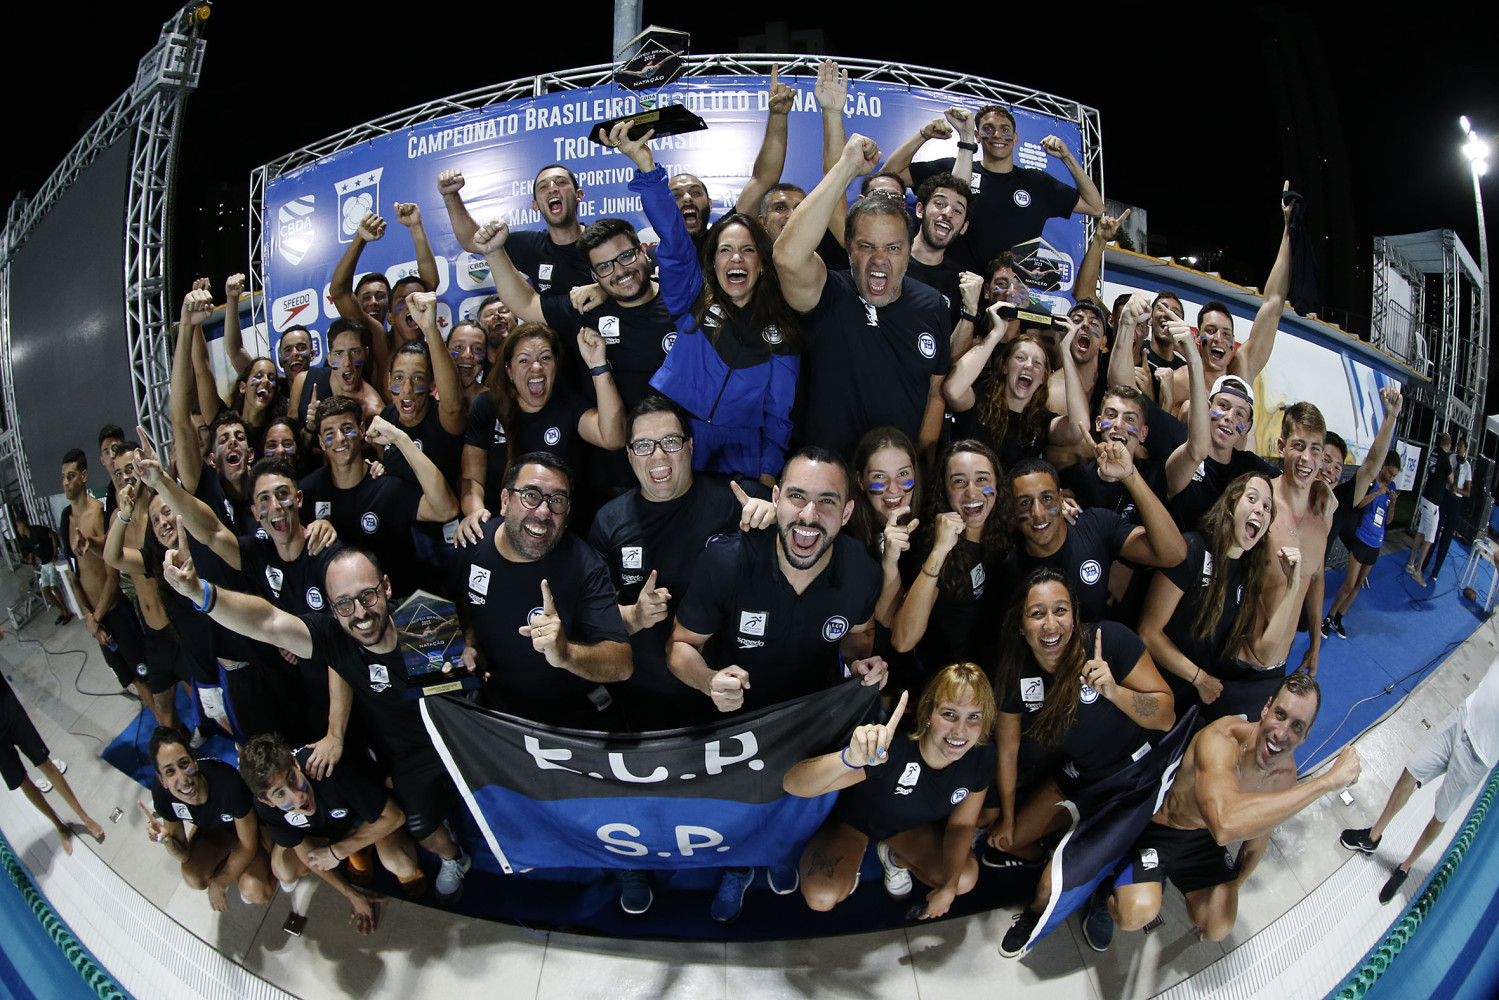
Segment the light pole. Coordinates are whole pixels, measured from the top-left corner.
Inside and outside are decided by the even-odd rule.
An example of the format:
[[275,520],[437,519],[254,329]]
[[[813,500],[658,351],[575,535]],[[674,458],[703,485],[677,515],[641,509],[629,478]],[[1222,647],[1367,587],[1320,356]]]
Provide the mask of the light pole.
[[[1482,283],[1480,291],[1479,343],[1484,349],[1483,365],[1488,366],[1488,357],[1490,322],[1490,279],[1487,238],[1480,179],[1486,173],[1490,144],[1474,131],[1466,115],[1460,117],[1459,124],[1467,140],[1462,149],[1470,164],[1477,215]],[[1475,426],[1469,429],[1470,448],[1474,440],[1481,440],[1486,426],[1486,414],[1476,414]],[[1485,489],[1486,495],[1493,492],[1495,466],[1491,463],[1486,478]],[[1487,526],[1480,523],[1480,533]]]

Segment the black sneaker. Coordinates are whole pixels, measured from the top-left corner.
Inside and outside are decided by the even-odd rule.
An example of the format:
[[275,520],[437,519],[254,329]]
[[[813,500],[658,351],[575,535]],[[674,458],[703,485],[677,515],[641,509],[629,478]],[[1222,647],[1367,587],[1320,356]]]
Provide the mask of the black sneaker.
[[1371,854],[1375,853],[1382,839],[1377,841],[1370,838],[1370,828],[1345,829],[1340,836],[1340,844],[1347,849]]
[[1115,931],[1115,924],[1108,910],[1108,901],[1113,887],[1108,879],[1094,891],[1082,912],[1081,925],[1083,936],[1090,947],[1097,952],[1105,952],[1110,945]]
[[1028,860],[994,847],[985,843],[980,859],[983,866],[992,868],[1001,869],[1038,868],[1044,864],[1044,859],[1034,860]]
[[1027,952],[1029,940],[1041,917],[1027,905],[1021,909],[1010,929],[1005,934],[998,951],[1003,958],[1015,958]]
[[1337,619],[1331,621],[1331,628],[1333,633],[1337,635],[1341,639],[1347,639],[1348,637],[1341,620]]
[[1320,626],[1320,634],[1323,639],[1329,639],[1332,627],[1332,622],[1330,617],[1324,617]]
[[653,901],[653,894],[649,873],[642,870],[626,870],[618,872],[621,885],[620,902],[621,907],[627,914],[636,915],[645,913],[650,907]]
[[1397,867],[1391,874],[1388,880],[1379,892],[1378,899],[1381,904],[1387,904],[1396,896],[1407,879],[1409,874],[1406,870]]

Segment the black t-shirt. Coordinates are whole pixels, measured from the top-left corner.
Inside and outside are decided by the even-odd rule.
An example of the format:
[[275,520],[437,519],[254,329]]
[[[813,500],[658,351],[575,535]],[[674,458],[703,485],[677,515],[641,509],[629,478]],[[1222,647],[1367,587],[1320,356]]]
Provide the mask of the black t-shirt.
[[453,592],[465,594],[477,645],[485,657],[490,676],[483,697],[491,708],[545,724],[597,729],[614,726],[615,716],[603,714],[591,695],[605,701],[597,690],[604,686],[550,665],[520,631],[542,607],[541,580],[547,581],[569,643],[590,645],[605,641],[628,642],[607,567],[598,553],[568,532],[550,553],[530,563],[509,562],[498,550],[494,539],[505,523],[497,516],[486,524],[483,536],[475,545],[455,550]]
[[[1244,591],[1248,570],[1242,558],[1230,560],[1226,566],[1214,564],[1203,534],[1193,531],[1184,534],[1188,549],[1187,559],[1175,567],[1160,570],[1183,594],[1163,633],[1188,659],[1208,673],[1221,678],[1224,674],[1221,665],[1233,655],[1225,646],[1245,598]],[[1213,634],[1205,637],[1196,634],[1194,624],[1215,573],[1227,573],[1222,612]],[[1189,695],[1191,684],[1163,669],[1163,674],[1175,690]]]
[[[1097,460],[1063,469],[1059,474],[1062,488],[1072,490],[1076,503],[1085,509],[1097,508],[1110,510],[1137,526],[1142,523],[1132,497],[1123,482],[1105,482],[1098,474]],[[1134,467],[1147,487],[1164,501],[1166,486],[1164,471],[1160,464],[1144,459],[1136,458]]]
[[[257,815],[275,843],[286,848],[295,848],[308,836],[324,838],[332,844],[342,840],[361,824],[377,822],[389,800],[389,793],[357,767],[347,765],[337,768],[325,779],[306,778],[313,796],[314,813],[310,816],[284,811],[257,799],[254,804]],[[293,755],[305,775],[311,747],[295,750]]]
[[302,479],[299,485],[304,495],[302,514],[304,525],[316,519],[326,519],[333,525],[342,543],[367,548],[374,552],[391,581],[395,596],[404,596],[416,589],[416,558],[411,539],[411,528],[418,520],[418,513],[423,494],[421,488],[401,478],[388,475],[375,479],[366,474],[355,486],[345,489],[336,488],[330,468],[324,467],[315,470]]
[[[398,411],[393,403],[380,412],[382,418],[406,431],[420,451],[434,463],[443,477],[456,492],[458,486],[464,437],[462,433],[449,433],[443,428],[437,402],[431,399],[423,417],[414,428],[399,424]],[[382,462],[387,475],[394,475],[420,488],[420,483],[406,458],[395,445],[386,445],[383,450]]]
[[[1065,762],[1058,779],[1065,789],[1085,786],[1102,779],[1143,756],[1159,733],[1145,730],[1111,702],[1083,684],[1074,721],[1056,748]],[[1042,709],[1046,692],[1054,679],[1028,654],[1027,663],[1000,710],[1005,713],[1022,715],[1022,731],[1029,730],[1034,713]],[[1133,631],[1115,622],[1102,622],[1093,627],[1102,630],[1104,656],[1117,685],[1122,683],[1145,652],[1145,644]],[[1095,642],[1092,629],[1085,627],[1085,644],[1090,658]]]
[[[587,459],[588,442],[579,433],[579,421],[594,404],[583,396],[556,385],[545,406],[533,414],[524,414],[518,455],[543,450],[562,459],[577,473]],[[474,399],[470,407],[463,444],[483,449],[488,453],[485,482],[485,504],[492,511],[498,510],[507,461],[507,436],[487,391]]]
[[937,290],[944,298],[947,307],[950,324],[949,330],[958,323],[962,312],[962,303],[959,277],[963,270],[950,255],[944,253],[944,259],[938,265],[927,265],[911,256],[906,275]]
[[626,307],[611,299],[586,315],[575,310],[566,294],[545,294],[539,298],[545,320],[561,337],[565,354],[572,358],[578,385],[590,400],[594,385],[576,345],[576,334],[583,327],[596,329],[606,344],[608,362],[612,365],[614,381],[626,411],[654,392],[648,382],[661,366],[678,334],[662,295],[658,294],[650,301],[640,306]]
[[[936,600],[930,612],[927,627],[915,649],[926,671],[932,672],[952,663],[969,661],[986,663],[994,656],[1003,606],[1001,599],[1004,589],[995,578],[1003,569],[1003,555],[986,561],[982,544],[964,539],[958,543],[969,556],[970,570],[959,592],[953,593],[940,586]],[[913,585],[931,551],[933,536],[922,531],[920,541],[903,555],[899,562],[900,576],[907,591]]]
[[1235,451],[1229,463],[1221,463],[1209,457],[1201,463],[1188,484],[1167,502],[1168,510],[1180,529],[1184,532],[1197,529],[1202,518],[1232,482],[1240,475],[1252,473],[1271,479],[1278,477],[1279,471],[1255,454],[1247,451]]
[[[216,471],[205,462],[200,472],[198,485],[193,495],[211,509],[222,523],[236,535],[253,530],[256,523],[248,500],[231,500],[226,494]],[[257,592],[253,582],[241,571],[233,569],[216,555],[210,547],[189,536],[189,550],[201,579],[230,590],[242,592]],[[217,623],[211,623],[214,650],[217,657],[236,662],[255,662],[265,655],[275,655],[273,650]]]
[[[180,594],[162,579],[158,589],[167,617],[175,630],[178,643],[176,651],[177,661],[196,684],[213,687],[219,684],[218,666],[216,660],[216,642],[218,635],[237,638],[237,634],[217,625],[208,615],[198,612],[192,601]],[[147,550],[144,546],[140,551],[147,578],[160,578],[157,566],[152,563]],[[243,644],[251,641],[238,637]],[[251,590],[247,579],[245,590]]]
[[1187,365],[1187,360],[1174,352],[1166,359],[1156,354],[1151,343],[1147,342],[1142,356],[1150,372],[1163,368],[1174,370]]
[[1047,557],[1032,556],[1020,545],[1011,552],[1008,579],[1016,590],[1031,572],[1042,566],[1049,566],[1064,574],[1073,588],[1078,602],[1073,614],[1078,621],[1098,621],[1103,617],[1108,595],[1109,570],[1136,526],[1112,511],[1094,508],[1082,510],[1075,524],[1068,526],[1066,539],[1058,550]]
[[552,241],[548,230],[535,231],[514,231],[506,238],[505,249],[515,267],[527,277],[538,292],[566,294],[576,287],[596,282],[585,256],[576,243],[559,245]]
[[404,660],[399,647],[389,653],[377,654],[357,642],[329,613],[311,613],[298,616],[308,628],[314,648],[310,660],[327,664],[352,687],[355,708],[363,732],[382,757],[424,757],[441,766],[421,718],[418,701],[404,696],[409,684]]
[[804,356],[805,440],[847,456],[865,432],[876,426],[892,425],[917,441],[927,405],[932,376],[946,376],[950,368],[950,326],[940,293],[906,276],[900,296],[891,304],[880,308],[863,302],[849,273],[829,271],[819,303],[805,316],[806,352]]
[[880,568],[855,539],[843,534],[834,539],[831,561],[799,596],[780,570],[776,552],[776,531],[766,530],[719,536],[709,541],[693,568],[691,584],[677,608],[677,620],[691,632],[712,636],[703,651],[708,666],[715,671],[737,664],[750,675],[751,687],[744,695],[744,710],[752,710],[788,701],[828,687],[844,678],[838,644],[846,633],[870,620],[883,585]]
[[280,556],[274,543],[258,529],[254,534],[241,535],[238,539],[242,571],[255,585],[254,592],[266,598],[283,611],[299,615],[314,612],[329,612],[331,608],[327,601],[324,579],[327,565],[343,546],[338,541],[315,556],[304,546],[301,557],[288,561]]
[[253,796],[235,768],[227,763],[214,758],[198,758],[197,763],[199,778],[207,788],[207,797],[203,805],[192,805],[181,801],[161,785],[159,778],[152,778],[151,789],[154,811],[169,821],[190,822],[200,830],[210,830],[234,826],[237,821],[250,813],[255,803]]
[[28,548],[29,552],[43,565],[55,562],[58,558],[58,552],[56,544],[56,537],[52,529],[44,526],[33,525],[30,529],[30,542]]
[[864,781],[840,791],[831,814],[874,840],[882,840],[932,822],[945,821],[969,795],[982,795],[997,772],[997,752],[992,744],[974,746],[960,758],[941,770],[929,766],[920,755],[919,741],[901,733],[890,743],[888,760],[882,765],[864,768]]
[[1422,498],[1440,506],[1449,489],[1449,478],[1454,473],[1450,453],[1437,448],[1431,464],[1430,471],[1422,490]]
[[953,440],[976,439],[990,446],[1000,459],[1001,469],[1007,469],[1026,458],[1043,458],[1049,443],[1050,426],[1054,415],[1047,413],[1043,414],[1036,431],[1027,428],[1024,413],[1008,413],[1003,434],[993,434],[980,420],[980,410],[992,387],[992,379],[1005,377],[991,368],[986,368],[977,378],[973,387],[976,402],[968,411],[954,412]]
[[[982,269],[989,261],[1025,242],[1040,237],[1047,218],[1069,218],[1078,199],[1078,190],[1042,170],[1016,166],[1008,173],[992,172],[975,162],[970,181],[969,228],[960,241],[967,247],[967,256]],[[928,177],[951,171],[955,163],[953,157],[937,160],[912,163],[910,167],[913,187],[918,187]]]
[[689,584],[693,568],[709,539],[718,534],[737,532],[742,508],[726,481],[699,473],[686,493],[672,501],[654,502],[643,497],[638,490],[619,496],[602,507],[595,517],[588,543],[604,557],[621,606],[635,603],[652,571],[657,572],[657,586],[666,588],[672,595],[666,620],[629,636],[635,668],[627,687],[637,692],[671,699],[688,712],[680,725],[705,717],[702,710],[711,708],[701,694],[681,682],[667,667],[667,651],[676,610]]

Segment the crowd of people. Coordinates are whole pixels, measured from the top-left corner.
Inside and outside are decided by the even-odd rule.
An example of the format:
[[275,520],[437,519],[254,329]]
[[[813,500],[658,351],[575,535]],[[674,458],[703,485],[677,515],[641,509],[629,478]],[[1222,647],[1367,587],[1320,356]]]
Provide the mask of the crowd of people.
[[[378,862],[411,898],[458,899],[470,860],[447,826],[460,798],[423,725],[391,613],[418,589],[454,602],[466,647],[450,672],[470,678],[480,704],[547,725],[620,733],[680,728],[769,707],[855,678],[882,689],[881,715],[783,776],[788,795],[838,797],[802,853],[768,869],[770,888],[828,911],[852,894],[871,841],[893,898],[928,888],[919,916],[940,917],[991,868],[1040,868],[1070,816],[1060,803],[1138,760],[1195,705],[1200,722],[1170,792],[1119,873],[1087,905],[1084,928],[1095,948],[1155,916],[1166,880],[1177,884],[1203,937],[1220,941],[1233,926],[1237,896],[1278,824],[1360,773],[1352,747],[1319,777],[1297,783],[1293,754],[1317,719],[1320,642],[1337,633],[1381,544],[1392,497],[1389,451],[1402,397],[1392,388],[1369,456],[1344,480],[1348,449],[1310,399],[1280,413],[1279,468],[1249,451],[1257,376],[1267,363],[1286,300],[1298,196],[1281,192],[1280,239],[1249,338],[1237,342],[1231,308],[1213,300],[1189,317],[1172,291],[1100,301],[1102,253],[1120,223],[1099,217],[1066,316],[1034,319],[1027,266],[1013,253],[1051,218],[1103,214],[1102,196],[1061,139],[1025,136],[1068,169],[1073,185],[1016,163],[1016,118],[1006,107],[952,108],[909,138],[843,135],[847,75],[825,62],[815,91],[824,116],[823,177],[782,180],[791,91],[775,83],[755,174],[722,215],[701,179],[656,165],[648,131],[623,121],[599,138],[630,159],[654,248],[623,218],[580,223],[578,179],[563,163],[541,166],[532,191],[545,228],[522,233],[470,213],[459,168],[392,209],[414,244],[419,273],[395,282],[358,268],[364,247],[387,236],[384,218],[366,216],[334,273],[325,365],[312,365],[311,330],[283,331],[272,357],[252,357],[237,325],[242,275],[226,280],[226,353],[237,375],[232,399],[219,397],[201,329],[215,302],[206,279],[185,295],[171,370],[171,449],[110,424],[98,434],[98,468],[111,482],[104,502],[87,491],[92,455],[63,455],[61,553],[76,571],[85,623],[123,687],[133,688],[157,718],[147,833],[220,910],[231,883],[251,905],[311,874],[347,896],[358,929],[373,930],[379,911],[366,890]],[[421,219],[440,202],[460,246],[487,259],[497,292],[444,336],[437,321],[437,265]],[[755,870],[723,868],[711,917],[735,920]],[[1354,557],[1330,606],[1322,584],[1328,544],[1342,536]],[[653,901],[649,872],[616,872],[623,909],[641,914]],[[1046,904],[1045,880],[1001,947],[1021,954]],[[240,744],[238,769],[197,754],[218,731]],[[914,161],[924,141],[955,135],[956,159]],[[190,689],[202,723],[187,729],[175,706],[179,685]],[[1298,629],[1310,629],[1307,653],[1288,664]]]

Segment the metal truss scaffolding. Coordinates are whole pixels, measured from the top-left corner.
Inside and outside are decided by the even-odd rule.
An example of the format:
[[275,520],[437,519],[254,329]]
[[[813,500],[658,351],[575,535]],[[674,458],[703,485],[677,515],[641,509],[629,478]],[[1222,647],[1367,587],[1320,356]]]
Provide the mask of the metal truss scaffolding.
[[[253,291],[263,291],[265,268],[264,197],[267,184],[286,173],[361,143],[451,114],[483,108],[503,101],[612,84],[615,64],[600,64],[518,79],[415,106],[354,127],[294,151],[253,171],[250,183],[249,273]],[[962,98],[1005,104],[1072,121],[1081,129],[1080,163],[1102,189],[1101,131],[1098,111],[1074,101],[1037,90],[961,73],[878,60],[839,59],[840,66],[848,70],[851,82],[868,81],[949,93]],[[724,74],[769,75],[773,64],[778,64],[781,78],[816,75],[819,58],[802,54],[756,54],[752,56],[728,55],[686,56],[681,79]],[[253,323],[265,323],[263,295],[253,295]]]
[[125,136],[132,135],[131,177],[128,194],[124,252],[125,326],[137,420],[160,442],[165,442],[170,420],[165,419],[168,378],[166,283],[168,235],[176,154],[175,130],[183,96],[197,85],[204,49],[197,3],[189,3],[164,23],[157,43],[140,61],[134,81],[84,134],[32,198],[21,197],[11,206],[0,244],[0,376],[3,380],[5,429],[0,435],[0,464],[6,465],[31,517],[41,523],[49,519],[36,495],[20,439],[12,382],[9,280],[11,259],[48,212],[98,155]]

